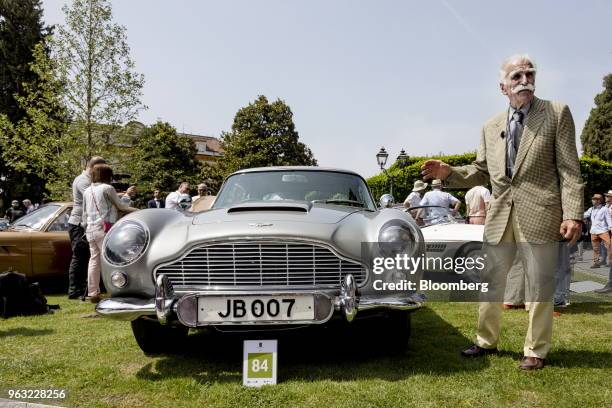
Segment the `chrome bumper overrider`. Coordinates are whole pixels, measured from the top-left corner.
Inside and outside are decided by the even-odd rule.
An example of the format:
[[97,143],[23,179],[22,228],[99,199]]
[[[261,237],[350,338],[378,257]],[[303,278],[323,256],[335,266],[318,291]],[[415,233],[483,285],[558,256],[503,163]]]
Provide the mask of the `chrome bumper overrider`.
[[[155,318],[162,324],[166,324],[172,314],[177,314],[180,322],[185,325],[193,327],[197,326],[196,314],[197,297],[225,295],[229,296],[252,295],[291,295],[286,292],[233,292],[229,293],[209,292],[193,293],[180,298],[176,296],[169,281],[165,275],[157,275],[155,298],[151,299],[127,298],[111,298],[102,300],[96,307],[96,312],[105,317],[121,320],[131,321],[144,316]],[[315,298],[316,303],[327,304],[329,312],[323,311],[313,321],[291,321],[257,322],[239,323],[260,325],[267,324],[286,324],[325,323],[330,319],[334,311],[340,311],[349,322],[354,320],[358,311],[365,311],[375,309],[413,310],[423,306],[424,302],[419,296],[397,297],[385,297],[387,298],[358,296],[355,279],[350,274],[345,277],[339,296],[332,297],[324,293],[315,291],[311,292]]]

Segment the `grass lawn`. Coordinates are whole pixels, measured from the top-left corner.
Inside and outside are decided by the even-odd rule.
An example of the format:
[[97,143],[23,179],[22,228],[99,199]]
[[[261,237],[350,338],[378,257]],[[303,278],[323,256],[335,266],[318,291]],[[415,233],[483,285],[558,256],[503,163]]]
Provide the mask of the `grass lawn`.
[[555,317],[554,344],[545,369],[537,372],[522,372],[518,368],[527,321],[526,311],[516,310],[504,312],[504,326],[499,355],[473,360],[462,359],[457,352],[471,343],[478,306],[472,303],[431,303],[413,316],[413,335],[405,353],[393,355],[385,353],[386,340],[371,332],[359,337],[331,329],[284,333],[279,339],[279,385],[250,390],[241,386],[242,352],[241,340],[254,336],[222,335],[206,331],[191,333],[186,349],[181,354],[152,357],[145,356],[135,343],[128,323],[81,316],[92,311],[92,305],[58,296],[49,296],[49,303],[60,303],[62,309],[51,315],[0,320],[0,386],[1,398],[7,398],[6,388],[17,387],[67,388],[68,400],[49,402],[64,406],[99,407],[150,407],[233,406],[384,407],[418,406],[423,407],[605,407],[612,401],[612,303],[580,303],[574,303],[559,317]]

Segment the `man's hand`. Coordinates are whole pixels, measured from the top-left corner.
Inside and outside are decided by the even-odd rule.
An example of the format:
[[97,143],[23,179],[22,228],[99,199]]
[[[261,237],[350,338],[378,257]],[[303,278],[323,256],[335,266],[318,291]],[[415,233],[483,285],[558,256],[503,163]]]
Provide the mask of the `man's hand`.
[[560,227],[560,232],[563,237],[571,244],[573,244],[577,242],[581,235],[582,227],[581,222],[574,220],[564,220]]
[[451,174],[451,167],[447,164],[442,161],[438,160],[427,160],[421,167],[421,175],[423,176],[423,180],[433,179],[437,179],[444,180]]

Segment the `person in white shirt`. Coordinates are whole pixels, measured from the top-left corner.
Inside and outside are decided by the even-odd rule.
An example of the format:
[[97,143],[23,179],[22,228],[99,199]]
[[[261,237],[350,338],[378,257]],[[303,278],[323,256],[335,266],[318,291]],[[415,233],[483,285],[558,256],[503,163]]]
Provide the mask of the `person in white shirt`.
[[[600,289],[596,289],[595,292],[603,294],[612,292],[612,262],[608,262],[609,266],[608,282],[604,287]],[[609,190],[605,195],[605,206],[608,210],[610,217],[612,217],[612,190]],[[609,251],[612,251],[612,242],[609,246]],[[612,257],[611,256],[608,252],[608,257]],[[612,227],[609,231],[612,232]],[[603,240],[602,242],[602,248],[603,246]]]
[[[442,191],[442,181],[436,178],[431,184],[433,190],[426,193],[420,202],[419,206],[436,206],[446,208],[453,206],[453,211],[456,213],[459,209],[462,202],[449,193]],[[426,211],[426,218],[433,218],[442,217],[446,214],[445,210],[433,208]],[[420,213],[419,217],[422,217]]]
[[90,301],[96,304],[100,299],[100,291],[99,284],[100,280],[102,243],[109,227],[119,219],[119,211],[128,212],[138,211],[137,209],[130,207],[123,201],[119,197],[113,186],[109,185],[112,179],[112,168],[106,164],[98,164],[93,167],[91,177],[92,184],[83,191],[83,211],[82,222],[89,245],[90,255],[87,278],[87,294]]
[[468,191],[465,196],[466,208],[466,214],[468,218],[468,223],[473,224],[484,225],[486,216],[486,204],[490,201],[491,194],[487,188],[483,186],[475,186]]
[[32,204],[32,203],[30,199],[24,199],[22,202],[24,207],[26,208],[26,214],[29,214],[37,208]]
[[423,193],[426,189],[429,183],[425,183],[421,180],[417,180],[414,184],[412,192],[408,195],[403,204],[405,208],[409,208],[419,206],[420,202],[423,197]]
[[169,193],[166,199],[165,204],[165,208],[169,209],[173,209],[177,208],[182,195],[189,193],[190,187],[188,182],[182,182],[179,186],[178,190],[174,192]]
[[603,196],[600,194],[595,194],[592,198],[592,202],[593,206],[584,213],[584,219],[590,219],[591,223],[591,230],[590,228],[591,240],[594,254],[593,257],[593,264],[590,268],[599,268],[601,251],[600,244],[602,241],[607,251],[607,263],[605,257],[601,263],[603,264],[612,263],[612,251],[610,251],[610,231],[612,231],[612,216],[608,208],[603,205]]

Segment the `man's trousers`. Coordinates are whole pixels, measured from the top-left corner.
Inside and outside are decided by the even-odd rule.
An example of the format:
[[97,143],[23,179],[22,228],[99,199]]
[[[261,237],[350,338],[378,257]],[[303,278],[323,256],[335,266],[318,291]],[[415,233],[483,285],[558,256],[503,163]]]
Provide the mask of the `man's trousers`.
[[69,286],[68,293],[70,297],[84,296],[86,293],[86,287],[87,269],[90,256],[89,245],[84,235],[84,230],[81,226],[69,224],[69,235],[72,251],[72,256],[68,272],[69,278]]
[[501,327],[502,305],[508,272],[512,267],[516,255],[520,256],[528,287],[526,291],[526,305],[529,309],[529,324],[524,346],[524,356],[545,358],[551,347],[553,316],[553,295],[555,287],[554,273],[557,264],[558,242],[537,244],[527,242],[520,230],[514,205],[500,243],[496,245],[489,245],[485,243],[486,263],[487,267],[481,272],[481,281],[489,283],[489,291],[481,295],[476,341],[476,345],[485,348],[497,348]]

